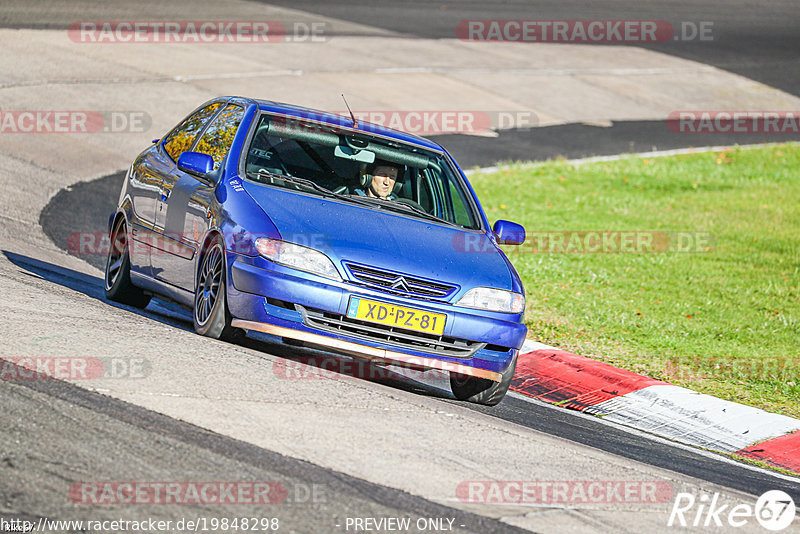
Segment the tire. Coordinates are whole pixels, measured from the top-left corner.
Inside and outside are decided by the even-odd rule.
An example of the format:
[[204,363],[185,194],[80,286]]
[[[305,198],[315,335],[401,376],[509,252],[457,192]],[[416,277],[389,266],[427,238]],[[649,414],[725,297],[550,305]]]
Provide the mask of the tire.
[[142,309],[146,307],[151,300],[151,296],[147,294],[140,288],[132,284],[130,273],[130,262],[127,229],[125,219],[121,217],[114,225],[111,235],[109,252],[106,263],[104,281],[105,296],[110,300]]
[[291,338],[287,337],[282,337],[282,343],[289,346],[300,348],[304,348],[306,347],[306,343],[304,341]]
[[500,403],[508,391],[516,367],[518,350],[515,354],[511,363],[502,374],[502,378],[500,382],[490,380],[457,373],[450,373],[450,380],[452,393],[458,400],[470,402],[483,405],[494,406]]
[[225,262],[225,256],[223,242],[219,236],[215,236],[203,252],[197,279],[193,310],[193,322],[195,331],[199,334],[211,338],[231,341],[244,334],[241,330],[231,326],[232,319],[227,304]]

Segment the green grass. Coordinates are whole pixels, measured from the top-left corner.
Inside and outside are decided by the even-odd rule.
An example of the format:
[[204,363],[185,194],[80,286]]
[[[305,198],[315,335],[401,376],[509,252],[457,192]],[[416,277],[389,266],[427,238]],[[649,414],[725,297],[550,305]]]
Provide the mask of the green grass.
[[[475,174],[470,179],[490,219],[511,219],[524,225],[531,239],[517,251],[507,246],[509,255],[524,281],[527,295],[526,318],[530,338],[704,393],[800,418],[800,145],[785,145],[648,159],[637,158],[575,165],[560,160],[532,166],[509,166],[490,174]],[[683,236],[713,237],[710,243],[681,248],[642,253],[562,253],[555,242],[536,240],[550,231],[627,231],[688,233]]]

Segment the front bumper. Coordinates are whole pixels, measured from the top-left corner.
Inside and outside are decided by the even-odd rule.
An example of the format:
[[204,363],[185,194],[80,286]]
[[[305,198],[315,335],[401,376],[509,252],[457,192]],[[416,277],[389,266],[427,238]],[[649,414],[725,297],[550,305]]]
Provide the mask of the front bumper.
[[[498,381],[524,341],[527,330],[519,316],[488,312],[456,307],[446,302],[425,301],[401,297],[346,282],[336,282],[280,266],[263,259],[228,253],[229,273],[228,302],[234,326],[303,341],[336,351],[380,361],[421,368],[444,370]],[[320,310],[326,313],[345,315],[351,295],[447,315],[444,336],[451,340],[468,340],[475,348],[464,355],[451,356],[417,346],[403,346],[378,339],[370,339],[353,331],[333,331],[308,320],[306,309]],[[274,305],[277,300],[283,305]]]
[[387,363],[406,365],[414,368],[435,369],[464,374],[500,382],[502,377],[500,373],[433,358],[420,357],[380,348],[334,338],[328,335],[321,335],[269,324],[237,319],[232,319],[232,326],[298,340],[321,346],[341,352],[368,358],[372,360]]

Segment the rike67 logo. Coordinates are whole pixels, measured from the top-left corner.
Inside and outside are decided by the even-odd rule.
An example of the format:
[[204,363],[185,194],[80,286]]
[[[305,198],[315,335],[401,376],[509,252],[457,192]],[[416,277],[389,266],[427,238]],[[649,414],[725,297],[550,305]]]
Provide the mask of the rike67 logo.
[[780,490],[770,490],[760,496],[754,505],[743,503],[732,506],[728,504],[720,504],[720,493],[714,493],[712,497],[705,493],[698,498],[694,495],[689,493],[677,493],[668,522],[668,526],[718,527],[725,529],[740,527],[750,524],[753,518],[765,529],[776,532],[786,529],[794,521],[796,513],[795,503],[791,496]]

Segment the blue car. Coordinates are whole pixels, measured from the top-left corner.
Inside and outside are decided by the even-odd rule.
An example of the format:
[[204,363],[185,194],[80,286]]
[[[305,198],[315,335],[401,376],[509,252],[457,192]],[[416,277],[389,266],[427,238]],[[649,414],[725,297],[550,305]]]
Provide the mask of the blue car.
[[458,165],[443,147],[426,139],[346,117],[275,102],[225,96],[205,103],[140,154],[129,167],[116,210],[109,218],[111,245],[105,272],[105,293],[110,300],[143,308],[154,295],[192,308],[196,332],[217,339],[232,339],[248,330],[279,336],[287,342],[415,369],[448,371],[455,398],[488,405],[498,404],[507,392],[526,333],[523,317],[525,298],[520,278],[498,244],[522,244],[526,233],[520,225],[502,219],[490,226],[476,196]]

